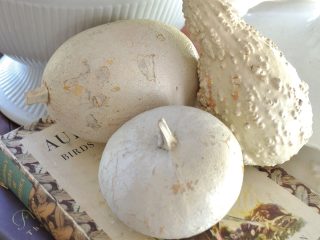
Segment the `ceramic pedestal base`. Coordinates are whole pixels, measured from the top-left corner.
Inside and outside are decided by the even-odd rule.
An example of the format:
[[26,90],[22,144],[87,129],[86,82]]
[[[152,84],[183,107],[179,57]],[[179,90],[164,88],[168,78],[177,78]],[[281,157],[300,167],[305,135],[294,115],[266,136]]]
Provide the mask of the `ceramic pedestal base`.
[[40,86],[42,74],[44,69],[45,64],[31,62],[24,64],[13,59],[7,56],[3,56],[0,60],[0,111],[10,119],[15,122],[21,125],[28,125],[42,117],[46,112],[46,106],[43,104],[37,104],[29,106],[25,104],[25,93],[30,90]]

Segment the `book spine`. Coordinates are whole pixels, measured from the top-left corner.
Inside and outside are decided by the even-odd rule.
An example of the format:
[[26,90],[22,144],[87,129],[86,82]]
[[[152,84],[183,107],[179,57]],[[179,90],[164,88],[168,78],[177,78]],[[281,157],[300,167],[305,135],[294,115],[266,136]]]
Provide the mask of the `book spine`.
[[[70,239],[80,240],[87,239],[95,239],[95,237],[89,237],[89,234],[77,223],[74,220],[70,215],[56,200],[32,174],[29,174],[27,169],[22,164],[18,162],[15,156],[7,149],[5,144],[0,141],[0,181],[10,189],[23,203],[53,236],[56,240],[63,239],[67,240]],[[110,239],[107,237],[101,236],[99,231],[96,231],[97,239]]]
[[16,163],[12,161],[10,157],[6,155],[3,151],[0,151],[0,170],[1,168],[0,177],[0,181],[12,191],[23,203],[28,209],[29,207],[29,195],[31,192],[33,184],[30,180],[26,175],[22,173],[19,167]]
[[1,205],[0,210],[0,239],[12,240],[19,239],[23,239],[42,240],[44,239],[49,240],[53,239],[51,235],[45,229],[35,218],[32,214],[14,194],[9,190],[3,187],[0,187],[0,201]]

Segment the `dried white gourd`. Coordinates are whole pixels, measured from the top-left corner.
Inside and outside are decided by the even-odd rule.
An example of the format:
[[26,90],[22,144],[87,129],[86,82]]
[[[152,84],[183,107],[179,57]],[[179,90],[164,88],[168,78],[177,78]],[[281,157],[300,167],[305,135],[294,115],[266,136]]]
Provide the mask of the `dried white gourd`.
[[29,94],[28,103],[41,102],[47,103],[50,116],[65,128],[82,138],[96,142],[106,142],[114,131],[129,119],[142,112],[157,107],[167,105],[193,105],[196,100],[196,94],[198,89],[197,66],[198,55],[191,41],[176,28],[152,20],[125,20],[99,26],[80,33],[66,41],[52,56],[45,69],[43,76],[43,87]]
[[233,132],[237,138],[243,150],[245,164],[253,165],[270,166],[283,163],[291,158],[308,140],[312,134],[312,110],[308,95],[308,85],[300,79],[296,71],[270,39],[263,37],[260,33],[250,26],[234,12],[230,4],[222,0],[184,0],[184,11],[187,28],[191,35],[191,38],[199,48],[200,56],[198,67],[200,82],[200,89],[198,93],[198,98],[203,108],[219,117]]
[[168,106],[154,109],[143,113],[130,120],[118,129],[109,140],[103,153],[99,169],[99,181],[101,191],[115,215],[131,228],[146,235],[162,239],[177,239],[186,238],[200,233],[208,229],[224,217],[232,207],[239,195],[243,178],[243,159],[240,145],[230,130],[219,120],[211,114],[196,108],[181,106]]

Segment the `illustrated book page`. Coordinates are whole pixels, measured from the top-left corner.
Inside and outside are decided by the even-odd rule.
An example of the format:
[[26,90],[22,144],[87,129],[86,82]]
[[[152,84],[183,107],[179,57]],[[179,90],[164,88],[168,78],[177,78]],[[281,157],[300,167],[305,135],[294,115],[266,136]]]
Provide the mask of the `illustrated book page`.
[[[255,167],[246,167],[244,177],[244,182],[240,196],[226,218],[221,221],[218,225],[219,232],[221,239],[239,240],[242,239],[248,240],[263,239],[299,240],[304,239],[315,240],[320,239],[320,230],[319,226],[320,220],[320,216],[317,208],[308,206],[307,204],[308,193],[304,191],[296,192],[297,196],[302,198],[305,202],[293,195],[268,177],[266,173],[258,171]],[[282,178],[281,173],[277,177]]]
[[[272,169],[258,169],[251,167],[246,167],[243,187],[239,199],[226,217],[218,224],[201,235],[207,239],[247,239],[317,239],[320,235],[320,229],[318,225],[320,218],[318,210],[320,204],[315,207],[308,206],[308,202],[303,200],[303,196],[295,196],[279,183],[271,179]],[[115,240],[151,239],[131,230],[120,222],[113,214],[100,193],[98,181],[98,168],[104,145],[90,142],[81,139],[74,135],[62,130],[56,124],[41,131],[26,136],[22,141],[24,146],[57,181],[59,185],[69,193],[76,201],[110,237]],[[318,199],[318,195],[310,195]],[[278,178],[282,177],[281,173]]]

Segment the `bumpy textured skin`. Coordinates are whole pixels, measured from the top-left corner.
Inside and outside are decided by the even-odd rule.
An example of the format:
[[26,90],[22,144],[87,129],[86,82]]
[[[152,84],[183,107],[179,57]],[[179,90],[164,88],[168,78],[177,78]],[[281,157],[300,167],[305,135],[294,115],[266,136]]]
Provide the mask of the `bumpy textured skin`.
[[45,69],[43,76],[43,81],[49,92],[48,112],[53,119],[71,132],[84,139],[96,142],[106,142],[113,132],[129,119],[144,111],[157,107],[167,105],[193,105],[196,100],[196,95],[198,90],[197,63],[198,54],[191,41],[176,28],[152,20],[126,20],[98,26],[80,33],[66,41],[52,56]]
[[262,36],[235,13],[229,3],[222,0],[184,0],[184,11],[187,28],[200,52],[200,58],[198,66],[198,70],[200,81],[200,89],[198,93],[198,99],[203,108],[217,116],[233,131],[243,149],[245,164],[252,165],[271,166],[282,163],[290,159],[308,140],[312,134],[312,110],[308,95],[308,85],[299,78],[295,70],[271,40]]
[[[211,227],[228,213],[238,197],[240,192],[243,178],[243,160],[240,145],[232,133],[224,124],[211,114],[196,108],[181,106],[167,106],[154,109],[140,114],[126,123],[114,133],[108,142],[102,156],[99,169],[99,180],[101,191],[112,210],[120,220],[138,232],[161,239],[177,239],[186,238],[200,233]],[[161,118],[165,119],[177,140],[177,145],[168,151],[159,146],[160,132],[158,122]]]

